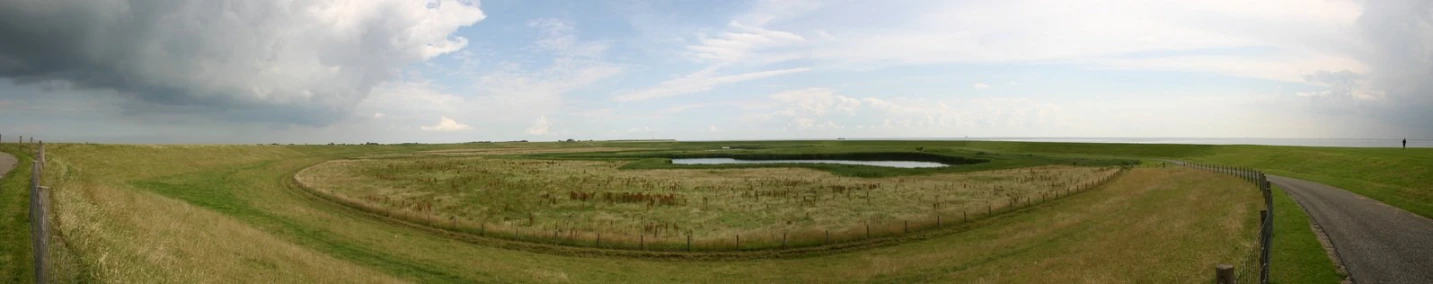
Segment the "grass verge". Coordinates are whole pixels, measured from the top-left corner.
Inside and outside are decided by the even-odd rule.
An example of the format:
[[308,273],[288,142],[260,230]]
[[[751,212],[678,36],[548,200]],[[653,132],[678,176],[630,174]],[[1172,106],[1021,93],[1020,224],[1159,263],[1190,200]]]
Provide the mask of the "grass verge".
[[1308,216],[1300,206],[1280,188],[1274,187],[1275,230],[1270,257],[1271,261],[1270,280],[1275,283],[1340,283],[1344,277],[1338,273],[1332,261],[1313,230]]
[[29,153],[14,144],[6,144],[0,143],[0,150],[15,157],[17,162],[14,168],[9,172],[0,177],[0,241],[0,259],[0,281],[11,283],[30,283],[34,281],[33,251],[29,217],[29,173],[31,169]]

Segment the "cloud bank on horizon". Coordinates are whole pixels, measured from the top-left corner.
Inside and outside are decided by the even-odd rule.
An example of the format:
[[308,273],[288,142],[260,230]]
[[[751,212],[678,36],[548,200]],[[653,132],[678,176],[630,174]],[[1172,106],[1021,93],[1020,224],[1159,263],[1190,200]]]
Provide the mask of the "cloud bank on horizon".
[[631,138],[746,139],[865,137],[1152,137],[1433,138],[1433,50],[1433,0],[1190,1],[911,1],[893,5],[880,1],[722,1],[711,3],[572,1],[498,2],[454,1],[268,1],[0,0],[0,131],[70,141],[219,143],[436,142]]

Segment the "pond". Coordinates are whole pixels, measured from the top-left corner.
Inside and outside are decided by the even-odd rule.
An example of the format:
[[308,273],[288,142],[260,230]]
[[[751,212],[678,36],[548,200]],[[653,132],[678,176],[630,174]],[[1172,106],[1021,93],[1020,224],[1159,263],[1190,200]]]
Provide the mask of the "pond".
[[905,161],[866,161],[844,160],[742,160],[730,158],[677,158],[670,161],[674,164],[691,165],[737,164],[777,164],[800,163],[813,163],[834,164],[857,165],[902,168],[930,168],[945,167],[949,165],[935,162]]

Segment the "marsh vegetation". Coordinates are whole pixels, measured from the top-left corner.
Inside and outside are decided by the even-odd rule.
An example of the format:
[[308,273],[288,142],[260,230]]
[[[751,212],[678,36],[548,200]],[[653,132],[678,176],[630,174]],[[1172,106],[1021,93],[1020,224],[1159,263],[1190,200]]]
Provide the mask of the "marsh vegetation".
[[405,158],[352,159],[330,161],[302,170],[294,177],[305,187],[355,207],[442,228],[480,234],[576,245],[646,249],[685,249],[689,237],[695,250],[747,249],[822,244],[910,232],[913,220],[916,229],[952,224],[1016,205],[1048,200],[1090,187],[1117,174],[1119,167],[1088,167],[1053,165],[999,170],[877,178],[842,177],[814,169],[780,167],[750,168],[621,170],[628,160],[543,160],[485,156],[417,156]]

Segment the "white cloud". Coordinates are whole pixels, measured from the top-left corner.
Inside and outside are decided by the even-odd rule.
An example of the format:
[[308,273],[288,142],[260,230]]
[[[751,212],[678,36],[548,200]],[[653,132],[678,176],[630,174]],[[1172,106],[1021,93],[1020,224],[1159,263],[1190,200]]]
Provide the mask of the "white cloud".
[[503,110],[521,110],[539,113],[552,113],[560,111],[564,104],[566,95],[600,81],[623,73],[623,68],[604,59],[608,44],[601,42],[579,40],[576,35],[576,27],[566,20],[545,18],[529,22],[529,27],[536,28],[541,35],[533,45],[535,51],[552,57],[550,64],[540,69],[532,70],[513,62],[499,63],[497,70],[475,77],[477,92],[476,105]]
[[777,113],[789,116],[823,116],[829,111],[839,111],[847,113],[851,113],[861,106],[861,100],[839,95],[834,95],[832,90],[824,88],[810,88],[799,90],[787,91],[774,94],[769,97],[775,100],[792,106]]
[[748,59],[756,51],[763,49],[800,43],[807,40],[803,37],[792,33],[768,29],[758,26],[748,26],[734,21],[728,24],[731,30],[713,36],[699,35],[698,44],[686,46],[691,57],[698,60],[716,63],[725,63],[736,62]]
[[532,126],[527,129],[526,132],[527,134],[536,135],[546,135],[550,134],[549,130],[551,126],[551,124],[545,115],[538,117]]
[[419,78],[413,78],[408,80],[386,82],[375,87],[372,96],[359,103],[356,107],[359,111],[374,113],[373,118],[410,119],[424,119],[433,113],[446,114],[458,113],[459,107],[467,103],[463,97],[443,91],[432,82]]
[[422,126],[421,129],[425,131],[442,132],[457,132],[472,129],[469,125],[460,123],[443,115],[436,125],[428,126]]
[[619,101],[635,101],[652,99],[708,91],[718,86],[783,75],[805,72],[811,70],[807,68],[796,68],[762,71],[728,75],[716,75],[717,67],[709,67],[688,75],[662,82],[655,87],[622,93],[614,98]]
[[710,125],[708,129],[708,131],[714,133],[719,132],[718,128],[714,125]]
[[[1010,1],[919,1],[888,5],[873,2],[813,7],[758,4],[750,13],[737,16],[733,19],[764,19],[758,27],[769,30],[780,29],[792,34],[823,34],[798,44],[787,42],[784,48],[729,48],[731,56],[710,56],[757,64],[801,59],[818,61],[828,65],[860,69],[899,65],[945,63],[1077,63],[1089,66],[1153,70],[1206,72],[1226,75],[1298,82],[1302,75],[1321,70],[1358,70],[1367,69],[1353,57],[1365,49],[1354,26],[1361,10],[1357,1],[1330,1],[1138,1],[1112,0],[1080,1],[1014,0]],[[871,14],[867,17],[849,17],[853,14]],[[1119,13],[1109,13],[1116,6]],[[738,33],[742,29],[728,27]]]
[[972,88],[979,89],[987,89],[991,88],[991,86],[987,84],[983,83],[977,83],[972,85]]

